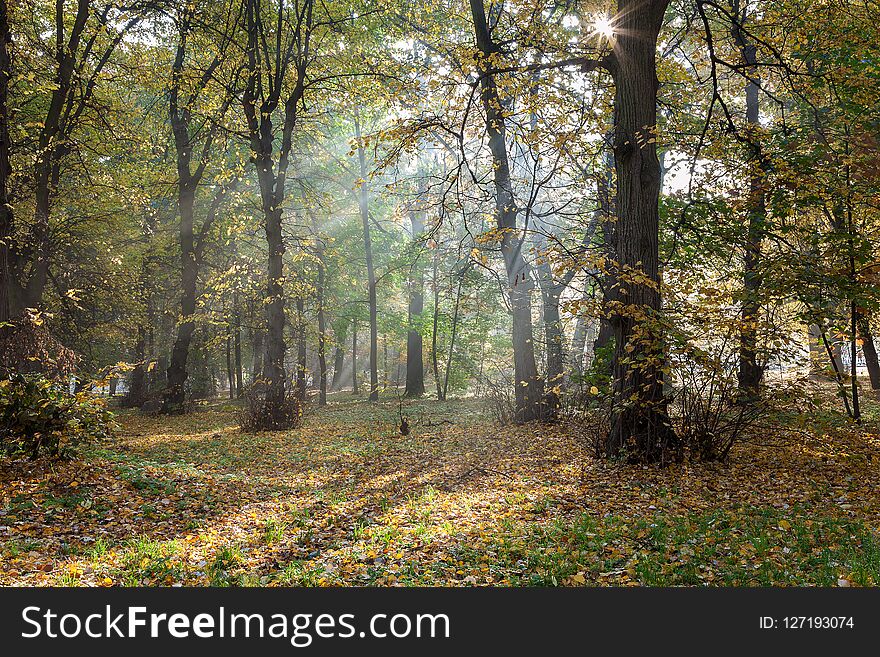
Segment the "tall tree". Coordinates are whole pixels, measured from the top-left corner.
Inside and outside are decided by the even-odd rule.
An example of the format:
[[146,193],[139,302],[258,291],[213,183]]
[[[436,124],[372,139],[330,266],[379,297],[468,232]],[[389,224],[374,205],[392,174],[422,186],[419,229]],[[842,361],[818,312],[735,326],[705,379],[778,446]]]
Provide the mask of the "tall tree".
[[365,258],[366,262],[369,312],[370,346],[369,358],[370,376],[370,382],[369,401],[378,401],[379,386],[378,381],[378,335],[377,284],[373,259],[373,254],[370,225],[368,175],[363,139],[359,117],[355,115],[354,122],[360,175],[358,200],[363,229]]
[[617,187],[615,237],[615,299],[609,312],[614,337],[613,374],[614,405],[610,430],[603,445],[608,456],[625,455],[632,460],[661,461],[677,449],[678,440],[669,420],[663,386],[664,347],[660,314],[659,229],[660,166],[656,144],[658,79],[656,62],[658,37],[669,0],[618,0],[617,12],[613,20],[613,54],[608,63],[615,83],[614,121],[614,150]]
[[498,55],[500,49],[492,38],[483,0],[469,0],[477,48],[480,54],[480,83],[482,104],[485,117],[485,128],[492,159],[495,205],[497,228],[501,235],[501,250],[507,274],[507,290],[512,316],[512,336],[514,359],[515,416],[517,421],[524,422],[543,418],[543,380],[538,376],[533,337],[531,295],[533,283],[523,252],[523,241],[517,221],[519,212],[513,190],[508,153],[503,105],[494,73],[490,71],[491,63]]
[[163,412],[175,412],[181,409],[185,400],[185,383],[188,376],[187,361],[194,331],[199,271],[206,240],[218,213],[218,206],[225,196],[226,189],[222,187],[197,235],[195,228],[195,210],[197,193],[212,155],[218,130],[234,97],[228,90],[224,93],[214,116],[207,116],[193,124],[196,105],[204,94],[216,71],[224,62],[229,44],[239,23],[237,16],[227,15],[217,52],[204,69],[196,73],[196,80],[188,86],[185,76],[188,51],[196,17],[195,5],[187,3],[178,11],[176,23],[178,37],[175,55],[171,69],[171,82],[169,94],[169,116],[177,158],[177,201],[179,216],[179,239],[181,262],[181,280],[180,317],[167,375],[168,386],[163,403]]
[[736,18],[732,30],[734,41],[740,50],[741,59],[747,73],[746,94],[746,110],[749,177],[749,189],[747,201],[747,230],[744,257],[743,286],[743,299],[741,311],[739,368],[738,377],[740,391],[746,399],[754,399],[758,394],[758,388],[764,371],[757,359],[759,314],[761,309],[760,301],[762,244],[767,218],[764,175],[763,171],[766,166],[760,140],[760,116],[759,97],[760,81],[757,70],[757,47],[749,41],[744,27],[751,14],[748,0],[733,0],[732,10]]
[[[418,250],[410,268],[407,284],[409,294],[406,363],[406,373],[405,396],[410,397],[420,397],[425,393],[423,344],[421,329],[421,316],[424,309],[424,272],[419,261]],[[413,240],[417,248],[425,228],[425,211],[421,208],[409,208],[409,215]]]
[[[288,169],[290,165],[293,135],[305,93],[308,68],[313,59],[311,43],[315,25],[313,17],[314,0],[295,0],[288,2],[269,0],[245,0],[245,24],[247,33],[246,58],[246,83],[242,98],[253,162],[256,169],[265,234],[268,248],[266,302],[266,361],[264,367],[266,382],[266,406],[269,428],[282,428],[292,422],[286,402],[285,342],[284,337],[285,313],[284,268],[283,257],[285,250],[282,224]],[[282,114],[280,140],[276,134],[274,120],[279,108]]]

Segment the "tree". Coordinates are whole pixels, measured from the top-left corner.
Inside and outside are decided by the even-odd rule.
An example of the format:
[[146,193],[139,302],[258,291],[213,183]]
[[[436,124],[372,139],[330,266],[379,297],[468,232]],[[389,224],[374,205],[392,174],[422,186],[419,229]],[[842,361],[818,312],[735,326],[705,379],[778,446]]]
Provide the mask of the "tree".
[[[266,0],[245,0],[245,21],[247,37],[245,70],[246,80],[242,99],[253,163],[257,173],[263,222],[268,250],[266,302],[266,360],[264,366],[266,382],[266,415],[271,429],[290,425],[291,419],[286,399],[285,342],[284,338],[285,308],[283,258],[285,250],[282,225],[287,175],[290,164],[292,139],[305,93],[307,72],[314,56],[310,45],[315,26],[312,0],[295,0],[291,3],[277,3]],[[281,132],[277,151],[274,118],[279,106],[282,113]]]
[[480,54],[480,83],[482,104],[485,115],[485,128],[492,157],[496,219],[507,276],[507,289],[512,317],[512,335],[514,358],[514,390],[517,422],[525,422],[543,418],[543,381],[538,375],[535,355],[531,314],[532,277],[523,253],[523,243],[517,223],[518,210],[511,179],[503,107],[494,76],[488,69],[499,50],[491,35],[483,0],[469,0],[477,48]]
[[[425,394],[423,350],[421,327],[421,318],[424,308],[424,273],[418,258],[418,250],[410,267],[410,272],[407,283],[409,293],[408,312],[408,324],[406,354],[406,376],[405,397],[419,397]],[[425,228],[425,210],[410,207],[408,212],[411,226],[412,237],[417,249]]]
[[[168,387],[163,404],[164,412],[174,412],[183,408],[189,348],[195,327],[198,276],[206,241],[217,216],[219,208],[229,189],[229,183],[220,184],[198,234],[195,230],[195,209],[197,193],[211,158],[221,123],[234,98],[226,86],[212,115],[205,116],[201,123],[193,126],[193,114],[198,110],[197,103],[204,100],[206,89],[227,56],[227,50],[238,26],[239,17],[233,14],[227,15],[216,53],[190,84],[184,79],[188,48],[196,18],[194,5],[188,3],[177,12],[178,41],[171,71],[171,83],[169,95],[169,116],[177,158],[177,201],[180,221],[179,232],[181,259],[181,316],[167,374]],[[194,163],[195,149],[199,151]],[[203,142],[198,146],[199,135]]]
[[614,118],[614,151],[617,186],[615,235],[614,296],[609,313],[614,336],[613,372],[614,408],[603,451],[609,456],[622,456],[639,461],[659,461],[667,459],[678,449],[677,438],[669,420],[663,386],[664,349],[662,332],[659,260],[659,217],[660,167],[656,145],[658,84],[656,63],[657,41],[669,0],[618,0],[618,10],[613,21],[614,44],[609,66],[615,85]]

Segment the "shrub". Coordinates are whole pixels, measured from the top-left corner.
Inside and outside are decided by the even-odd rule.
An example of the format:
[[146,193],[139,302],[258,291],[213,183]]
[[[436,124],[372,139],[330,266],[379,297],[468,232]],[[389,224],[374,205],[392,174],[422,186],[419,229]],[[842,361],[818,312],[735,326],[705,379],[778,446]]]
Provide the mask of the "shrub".
[[39,374],[52,379],[64,380],[74,373],[79,359],[76,353],[62,345],[51,333],[45,323],[46,316],[34,311],[28,310],[20,317],[14,321],[0,325],[0,376],[4,377],[16,374]]
[[72,394],[58,384],[42,376],[15,374],[8,379],[0,380],[0,450],[9,455],[29,455],[32,459],[42,455],[57,457],[71,457],[80,445],[110,437],[115,427],[112,414],[106,407],[103,401],[87,393]]
[[690,358],[681,360],[673,370],[673,399],[672,418],[676,431],[692,460],[707,461],[726,461],[734,444],[750,431],[765,411],[765,402],[760,399],[745,399],[739,389],[736,372],[738,354],[734,351],[718,349],[717,353],[712,354],[700,349],[690,348]]
[[251,432],[281,430],[295,428],[301,424],[303,413],[303,400],[291,389],[287,390],[283,400],[279,403],[267,398],[265,385],[257,384],[249,387],[244,394],[244,404],[237,414],[237,418],[242,432]]

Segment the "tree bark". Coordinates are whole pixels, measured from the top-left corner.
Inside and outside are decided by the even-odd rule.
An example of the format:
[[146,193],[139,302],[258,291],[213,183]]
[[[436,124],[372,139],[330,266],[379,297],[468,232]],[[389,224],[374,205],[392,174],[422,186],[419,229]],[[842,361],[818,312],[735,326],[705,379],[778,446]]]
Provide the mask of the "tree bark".
[[872,332],[870,329],[870,323],[867,317],[862,317],[859,322],[859,336],[862,342],[862,350],[872,390],[876,390],[880,389],[880,361],[878,361],[878,355]]
[[[424,273],[417,258],[411,265],[408,283],[409,294],[407,347],[405,397],[420,397],[425,394],[423,351],[423,343],[421,331],[421,315],[424,309]],[[411,209],[409,214],[414,242],[418,241],[424,231],[425,219],[423,210],[416,211]]]
[[324,406],[327,402],[327,371],[326,356],[325,352],[326,348],[326,332],[324,306],[324,297],[325,275],[323,260],[323,253],[319,250],[318,259],[318,276],[316,292],[317,296],[318,343],[319,385],[319,405]]
[[437,398],[439,402],[445,400],[445,396],[443,386],[441,382],[439,366],[438,351],[439,315],[440,296],[439,281],[439,245],[435,248],[433,260],[433,277],[432,281],[433,289],[433,299],[434,303],[432,325],[431,355]]
[[304,307],[304,301],[302,297],[296,298],[297,322],[297,356],[296,379],[296,391],[300,399],[305,399],[307,384],[306,380],[307,364],[306,328],[305,324]]
[[616,300],[610,319],[614,334],[613,383],[614,405],[604,451],[608,457],[625,456],[631,460],[646,462],[664,461],[678,453],[678,439],[670,425],[663,390],[664,349],[660,322],[659,225],[660,167],[656,149],[657,97],[656,53],[658,36],[669,0],[618,0],[612,73],[615,84],[615,167],[617,175],[617,220],[615,228],[616,264]]
[[236,394],[235,391],[235,384],[232,349],[232,337],[227,334],[226,341],[226,368],[229,399],[235,399]]
[[263,333],[260,329],[253,328],[251,331],[252,353],[251,383],[254,384],[263,377],[263,357],[264,353],[263,340]]
[[348,325],[346,324],[339,328],[334,328],[335,341],[336,345],[334,356],[333,373],[331,384],[331,390],[338,390],[342,384],[342,375],[344,371],[344,345],[347,335]]
[[242,349],[241,344],[241,311],[239,305],[238,293],[236,292],[233,296],[234,317],[233,336],[233,345],[234,365],[236,389],[236,398],[242,397],[243,393]]
[[357,332],[357,322],[353,320],[352,327],[353,330],[352,335],[352,391],[356,396],[359,392],[358,387],[357,352],[358,347]]
[[360,177],[359,206],[363,227],[368,289],[370,340],[370,353],[369,357],[370,371],[370,384],[369,401],[378,401],[379,395],[378,372],[378,337],[376,280],[373,259],[370,230],[369,205],[366,158],[363,146],[360,122],[357,116],[354,118],[356,138],[358,143],[357,152],[360,170]]
[[[508,294],[512,317],[512,338],[514,358],[515,419],[518,423],[544,418],[543,402],[544,382],[538,375],[535,357],[531,312],[531,292],[533,285],[529,269],[522,252],[523,242],[517,226],[518,209],[513,192],[506,140],[506,129],[501,100],[494,75],[482,70],[480,76],[481,98],[486,118],[486,131],[493,162],[494,193],[497,227],[502,234],[501,248],[508,279]],[[485,67],[500,51],[491,36],[483,0],[469,0],[475,31],[476,44],[482,58],[481,66]]]
[[9,46],[12,40],[9,23],[7,0],[0,0],[0,323],[8,322],[12,316],[12,304],[11,291],[12,281],[10,269],[10,249],[14,226],[14,215],[9,195],[9,179],[11,174],[8,93],[12,70]]
[[740,17],[739,23],[734,25],[732,33],[749,77],[746,87],[746,117],[748,125],[749,157],[749,193],[747,205],[748,223],[744,256],[743,287],[740,328],[740,346],[738,380],[740,394],[745,401],[757,399],[759,392],[759,386],[764,373],[757,360],[759,314],[761,310],[760,297],[762,278],[760,267],[762,256],[762,241],[766,223],[766,207],[764,187],[763,156],[758,134],[760,130],[759,99],[760,80],[757,76],[757,48],[748,42],[742,28],[748,16],[748,8],[739,9],[739,0],[735,0],[734,10]]

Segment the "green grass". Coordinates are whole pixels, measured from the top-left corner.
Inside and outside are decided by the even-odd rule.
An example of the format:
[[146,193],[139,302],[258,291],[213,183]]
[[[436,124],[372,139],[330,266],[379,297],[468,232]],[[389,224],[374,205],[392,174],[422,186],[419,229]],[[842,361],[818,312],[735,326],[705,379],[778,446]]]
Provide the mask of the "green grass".
[[235,572],[241,565],[243,561],[243,556],[240,547],[235,545],[228,545],[218,549],[213,559],[208,565],[206,571],[208,575],[212,586],[239,586],[243,585],[240,575]]
[[[734,512],[722,510],[707,513],[668,517],[662,515],[630,521],[613,516],[598,520],[585,514],[572,523],[555,523],[543,531],[529,531],[499,550],[500,566],[511,575],[511,583],[521,585],[554,585],[568,582],[579,573],[588,585],[611,579],[619,583],[628,580],[650,586],[709,585],[738,586],[795,586],[812,585],[835,586],[841,577],[856,585],[869,586],[880,583],[880,537],[859,521],[840,518],[806,517],[797,508],[785,512],[772,508],[743,508]],[[470,562],[478,555],[461,555]]]
[[184,576],[184,568],[180,555],[180,545],[175,541],[154,541],[146,537],[132,538],[124,544],[120,568],[114,574],[125,586],[136,586],[144,584],[158,585],[175,583]]

